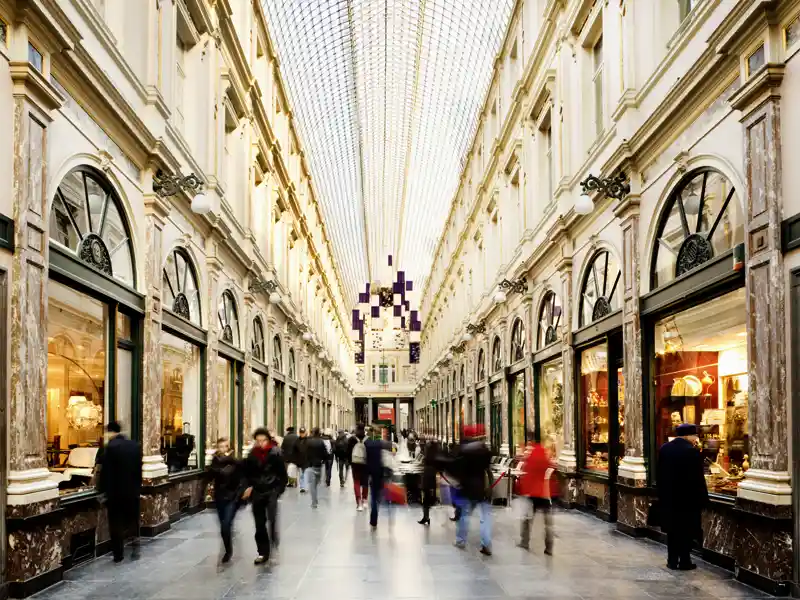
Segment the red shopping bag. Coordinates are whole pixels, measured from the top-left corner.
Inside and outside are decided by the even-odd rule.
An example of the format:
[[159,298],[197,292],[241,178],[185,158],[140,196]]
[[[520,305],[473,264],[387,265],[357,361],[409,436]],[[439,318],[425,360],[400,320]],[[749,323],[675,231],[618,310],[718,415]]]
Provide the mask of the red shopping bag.
[[384,491],[386,500],[394,504],[407,504],[407,499],[406,490],[404,486],[391,482],[387,482],[384,487]]

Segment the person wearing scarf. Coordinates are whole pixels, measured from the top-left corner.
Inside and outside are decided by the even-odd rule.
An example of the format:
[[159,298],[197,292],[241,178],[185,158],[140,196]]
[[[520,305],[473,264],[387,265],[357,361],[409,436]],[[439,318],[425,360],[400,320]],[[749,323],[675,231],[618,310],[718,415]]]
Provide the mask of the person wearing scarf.
[[[255,535],[257,554],[254,564],[262,564],[268,561],[272,549],[278,550],[278,499],[284,492],[288,482],[287,470],[279,449],[266,429],[258,428],[253,435],[255,442],[254,446],[244,463],[244,474],[247,487],[244,493],[244,499],[251,501],[256,530]],[[269,522],[269,533],[267,529],[267,522]]]

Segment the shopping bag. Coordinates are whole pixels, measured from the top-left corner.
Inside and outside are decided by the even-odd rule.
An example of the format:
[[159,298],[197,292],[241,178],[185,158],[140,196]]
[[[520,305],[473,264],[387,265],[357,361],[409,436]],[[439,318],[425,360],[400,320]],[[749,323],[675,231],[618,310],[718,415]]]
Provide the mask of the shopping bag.
[[294,464],[290,463],[287,468],[287,475],[289,479],[293,480],[297,478],[297,466]]
[[407,504],[407,494],[404,486],[393,482],[387,482],[384,486],[384,491],[386,500],[394,504]]

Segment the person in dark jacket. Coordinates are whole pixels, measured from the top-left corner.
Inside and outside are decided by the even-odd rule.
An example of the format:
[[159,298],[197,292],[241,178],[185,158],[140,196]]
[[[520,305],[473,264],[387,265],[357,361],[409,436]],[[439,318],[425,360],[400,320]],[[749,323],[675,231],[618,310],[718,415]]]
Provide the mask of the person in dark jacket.
[[293,475],[289,480],[289,484],[292,488],[298,484],[299,476],[299,471],[297,463],[298,436],[295,432],[295,428],[291,426],[286,429],[286,434],[283,440],[281,448],[284,459]]
[[[288,480],[286,467],[280,451],[266,429],[260,428],[254,432],[255,444],[244,463],[243,470],[247,488],[244,493],[244,499],[251,499],[256,530],[255,537],[258,553],[254,563],[262,564],[269,560],[271,548],[277,550],[279,542],[277,521],[278,517],[278,498],[284,493]],[[269,534],[266,524],[269,520]]]
[[553,545],[553,530],[551,508],[551,484],[550,479],[553,474],[551,457],[540,441],[540,436],[535,432],[528,431],[528,438],[535,440],[527,446],[520,482],[520,495],[529,499],[530,505],[521,522],[520,540],[518,546],[527,550],[530,549],[530,535],[533,519],[536,512],[541,512],[544,517],[545,545],[545,555],[552,555]]
[[384,498],[384,484],[391,478],[391,473],[387,472],[387,468],[384,458],[384,452],[392,453],[392,449],[391,442],[375,438],[368,436],[364,443],[366,450],[367,458],[366,469],[369,482],[370,500],[370,524],[373,529],[377,528],[379,507]]
[[308,440],[306,429],[302,426],[299,430],[299,437],[297,441],[295,457],[298,470],[298,474],[300,493],[306,493],[308,486],[308,475],[307,471],[309,466],[308,459]]
[[111,546],[115,563],[124,559],[124,543],[128,533],[133,536],[132,557],[137,559],[139,550],[140,497],[142,481],[142,450],[140,444],[121,435],[121,427],[119,423],[113,422],[106,427],[110,438],[98,460],[98,490],[105,495],[110,530]]
[[318,488],[322,475],[322,467],[327,464],[329,455],[320,431],[318,427],[312,428],[312,438],[307,438],[306,447],[306,452],[308,463],[306,483],[310,490],[311,496],[311,505],[312,509],[316,509],[318,505]]
[[363,424],[358,424],[354,434],[348,439],[348,456],[353,478],[354,491],[357,505],[357,511],[362,512],[368,496],[368,489],[369,479],[367,470],[366,451],[364,444],[366,437],[366,432]]
[[341,489],[345,486],[349,464],[349,447],[347,435],[343,430],[339,430],[337,437],[334,443],[334,452],[337,464],[340,484]]
[[469,518],[476,506],[480,510],[481,524],[480,528],[481,546],[480,553],[491,557],[491,544],[492,520],[490,499],[491,495],[491,452],[483,440],[482,426],[465,426],[458,453],[450,464],[448,472],[459,482],[458,497],[459,518],[456,529],[456,548],[466,548]]
[[425,445],[423,458],[424,468],[422,478],[423,506],[423,517],[418,523],[426,526],[430,524],[430,508],[435,504],[436,500],[437,474],[438,470],[440,448],[438,442],[431,440]]
[[326,457],[324,465],[325,467],[325,473],[326,487],[330,487],[332,475],[334,458],[334,449],[332,436],[330,430],[326,428],[321,437],[326,449]]
[[224,554],[220,562],[225,563],[230,561],[232,553],[232,529],[235,516],[238,509],[243,491],[242,484],[242,466],[231,451],[229,440],[223,436],[217,442],[217,449],[212,459],[210,468],[213,478],[215,503],[220,523],[221,535],[224,547]]
[[657,477],[662,523],[662,527],[668,536],[668,568],[675,570],[691,570],[697,567],[691,561],[690,554],[693,541],[702,537],[701,520],[701,512],[708,499],[702,456],[697,447],[697,427],[692,424],[681,424],[676,429],[676,437],[662,446],[659,453]]

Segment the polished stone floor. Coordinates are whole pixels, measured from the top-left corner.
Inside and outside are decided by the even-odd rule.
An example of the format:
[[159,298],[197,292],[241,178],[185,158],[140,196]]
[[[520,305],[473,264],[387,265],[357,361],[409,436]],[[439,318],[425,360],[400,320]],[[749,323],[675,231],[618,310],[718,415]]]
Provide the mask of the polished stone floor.
[[118,598],[127,600],[152,599],[301,599],[336,598],[360,600],[416,598],[434,600],[521,598],[550,599],[597,599],[632,598],[667,599],[764,598],[769,596],[733,580],[731,574],[699,561],[700,569],[690,573],[674,573],[664,568],[664,547],[656,543],[624,537],[603,522],[576,512],[559,512],[555,517],[557,536],[554,558],[548,560],[543,554],[541,523],[536,523],[534,549],[529,553],[514,546],[517,523],[512,509],[495,508],[494,556],[482,557],[477,548],[477,514],[473,523],[475,537],[466,551],[453,547],[454,529],[448,508],[434,509],[433,525],[426,529],[415,522],[420,516],[418,507],[398,509],[393,526],[383,519],[374,535],[369,529],[367,513],[356,513],[350,483],[343,491],[337,487],[322,490],[319,509],[312,511],[309,496],[290,489],[281,501],[281,550],[278,564],[270,567],[254,567],[253,525],[249,508],[237,516],[234,560],[223,568],[218,564],[220,550],[215,513],[210,510],[175,524],[170,531],[154,539],[144,540],[140,559],[115,565],[107,555],[65,573],[66,580],[34,597],[38,599],[68,600]]

